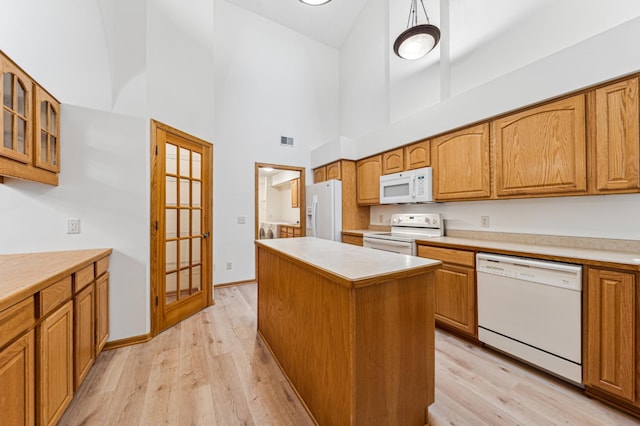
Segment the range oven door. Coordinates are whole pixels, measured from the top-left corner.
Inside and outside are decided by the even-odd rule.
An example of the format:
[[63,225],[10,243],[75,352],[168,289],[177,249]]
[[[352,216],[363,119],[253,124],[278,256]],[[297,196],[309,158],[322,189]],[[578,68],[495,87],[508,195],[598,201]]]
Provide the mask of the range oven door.
[[365,247],[401,254],[412,255],[416,255],[415,250],[416,251],[414,242],[407,242],[390,240],[377,238],[369,237],[365,235],[363,238],[363,247]]

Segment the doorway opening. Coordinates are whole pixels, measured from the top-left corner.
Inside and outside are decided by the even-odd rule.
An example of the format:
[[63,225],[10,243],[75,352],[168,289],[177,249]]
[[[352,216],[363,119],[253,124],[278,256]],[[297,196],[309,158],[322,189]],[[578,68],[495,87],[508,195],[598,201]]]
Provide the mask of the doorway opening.
[[300,167],[260,163],[255,163],[255,239],[264,239],[285,238],[305,236],[306,225],[305,204],[305,169]]

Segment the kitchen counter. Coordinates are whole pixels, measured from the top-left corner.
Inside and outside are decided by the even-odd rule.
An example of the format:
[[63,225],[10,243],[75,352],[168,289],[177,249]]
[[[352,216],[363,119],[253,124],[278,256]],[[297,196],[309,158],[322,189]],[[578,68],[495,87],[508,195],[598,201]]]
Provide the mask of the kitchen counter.
[[441,264],[437,261],[379,251],[327,240],[303,238],[256,241],[258,257],[258,331],[317,424],[355,425],[394,424],[423,426],[428,423],[428,407],[434,400],[435,325],[434,274]]
[[271,250],[277,251],[331,275],[343,285],[359,287],[377,282],[377,278],[388,279],[392,277],[436,269],[441,262],[433,260],[404,255],[392,255],[387,252],[359,247],[311,237],[287,239],[257,240],[257,244]]
[[595,266],[608,266],[640,271],[640,253],[594,249],[520,243],[480,239],[453,237],[438,237],[417,241],[418,244],[450,248],[480,251],[488,251],[501,254],[529,257],[573,263],[577,263]]
[[0,310],[12,305],[21,300],[36,293],[63,278],[111,254],[112,249],[90,249],[84,250],[52,252],[0,255]]

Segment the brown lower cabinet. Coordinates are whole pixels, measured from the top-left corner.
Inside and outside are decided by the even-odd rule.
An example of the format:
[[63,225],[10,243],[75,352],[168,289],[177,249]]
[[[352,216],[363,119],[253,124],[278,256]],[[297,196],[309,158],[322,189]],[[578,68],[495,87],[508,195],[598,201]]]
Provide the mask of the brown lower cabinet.
[[[54,425],[59,421],[108,337],[108,259],[111,249],[99,249],[68,252],[9,255],[0,255],[0,275],[11,278],[9,285],[20,285],[27,294],[21,299],[2,298],[4,282],[0,282],[0,425]],[[31,274],[42,280],[32,284],[26,277],[23,282],[20,277],[26,265],[31,265]]]
[[361,235],[357,235],[347,234],[343,232],[342,235],[342,242],[345,243],[359,246],[363,246],[363,236]]
[[73,397],[73,302],[70,300],[42,321],[38,328],[38,395],[39,425],[55,425],[60,418]]
[[475,269],[475,252],[470,251],[418,245],[418,256],[443,261],[442,267],[435,272],[435,317],[437,325],[473,339],[477,339],[477,307]]
[[587,393],[593,393],[600,397],[612,397],[613,402],[618,402],[625,408],[635,408],[636,413],[640,415],[640,340],[638,334],[640,319],[638,309],[640,293],[636,289],[638,282],[637,273],[590,267],[587,272],[586,297],[586,320],[584,333],[586,344],[584,379]]

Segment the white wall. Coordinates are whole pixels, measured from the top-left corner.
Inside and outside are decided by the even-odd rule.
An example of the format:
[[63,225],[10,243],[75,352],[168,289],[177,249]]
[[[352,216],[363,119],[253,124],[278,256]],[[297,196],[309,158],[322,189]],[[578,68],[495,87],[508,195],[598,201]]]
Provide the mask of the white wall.
[[[450,51],[443,54],[434,50],[425,59],[398,64],[395,57],[385,58],[382,49],[389,51],[398,32],[392,27],[388,39],[381,44],[378,25],[388,14],[391,26],[401,13],[396,11],[399,2],[388,1],[389,9],[368,7],[341,50],[341,58],[357,58],[341,62],[341,84],[352,88],[342,91],[341,112],[343,134],[356,140],[358,159],[568,92],[640,70],[640,56],[629,54],[628,41],[640,39],[640,2],[618,0],[604,7],[601,2],[573,0],[562,2],[528,0],[516,3],[505,0],[492,0],[481,3],[464,0],[441,0],[440,5],[448,11],[448,21],[443,23],[443,37],[450,36]],[[395,212],[438,211],[444,213],[449,229],[479,229],[480,215],[489,215],[491,219],[490,231],[538,233],[616,238],[638,238],[636,212],[640,211],[640,194],[629,195],[447,203],[421,206],[384,206],[371,208],[371,223],[389,225],[389,215]],[[411,82],[420,94],[425,88],[424,79],[431,80],[431,87],[448,84],[441,92],[452,95],[434,103],[434,94],[417,98],[404,87]],[[389,65],[390,73],[385,77],[358,79],[361,63],[378,69]],[[316,164],[316,157],[329,162],[321,146],[312,153],[312,163]],[[441,62],[439,75],[432,72],[434,58]],[[368,49],[358,49],[367,35],[371,35]],[[378,112],[385,108],[390,112],[385,122]],[[375,107],[370,105],[372,94],[378,94]],[[362,115],[354,119],[360,110]]]
[[[214,262],[217,266],[214,280],[216,284],[253,279],[255,275],[254,250],[254,162],[306,167],[308,181],[310,181],[310,148],[339,136],[339,55],[337,50],[307,38],[291,30],[221,0],[215,0],[214,46],[215,72],[215,127],[213,141],[215,145],[214,232]],[[280,147],[280,136],[294,137],[294,147]],[[244,225],[237,224],[237,216],[244,216],[248,219]],[[228,261],[232,261],[233,269],[229,271],[222,267]]]

